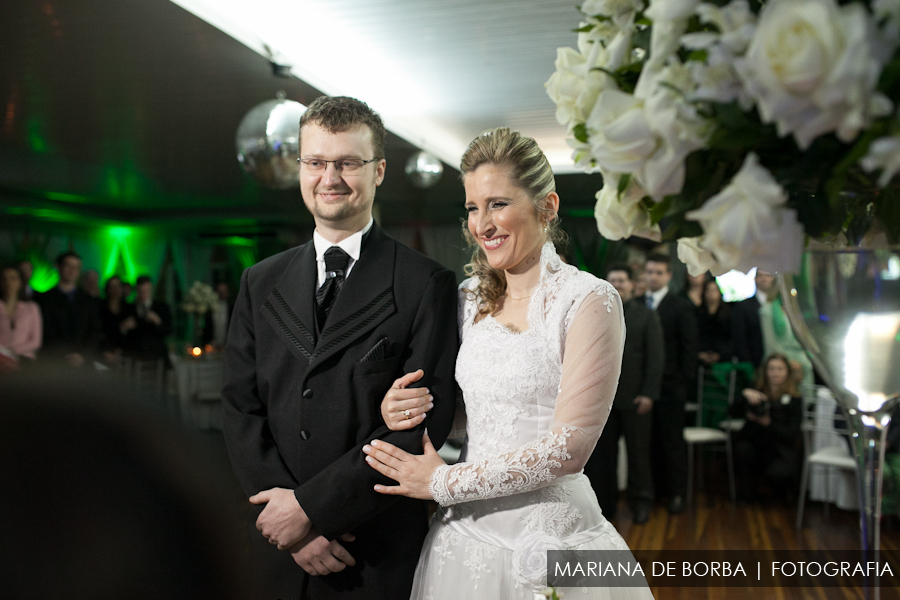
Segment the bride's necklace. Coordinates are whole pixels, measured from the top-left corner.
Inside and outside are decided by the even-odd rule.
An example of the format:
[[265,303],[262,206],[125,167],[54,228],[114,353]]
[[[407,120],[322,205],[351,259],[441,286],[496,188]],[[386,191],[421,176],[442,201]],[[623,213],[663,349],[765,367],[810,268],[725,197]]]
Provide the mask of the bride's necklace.
[[517,301],[519,301],[531,298],[532,295],[533,295],[533,291],[532,293],[527,296],[526,296],[519,298],[512,297],[511,295],[507,294],[506,293],[506,298],[510,300]]

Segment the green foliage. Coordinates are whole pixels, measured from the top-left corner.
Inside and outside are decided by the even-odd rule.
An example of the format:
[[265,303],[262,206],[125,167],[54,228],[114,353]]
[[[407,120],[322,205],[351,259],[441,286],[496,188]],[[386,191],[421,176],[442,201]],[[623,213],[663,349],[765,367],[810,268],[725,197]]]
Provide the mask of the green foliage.
[[573,135],[575,139],[582,143],[588,143],[588,135],[585,123],[579,123],[574,126],[573,131]]

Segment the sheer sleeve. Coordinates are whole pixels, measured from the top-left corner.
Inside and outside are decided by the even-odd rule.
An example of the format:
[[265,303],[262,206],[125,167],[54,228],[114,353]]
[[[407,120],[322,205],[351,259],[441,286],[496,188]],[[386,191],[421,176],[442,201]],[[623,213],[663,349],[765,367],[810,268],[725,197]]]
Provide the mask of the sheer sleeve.
[[580,472],[591,455],[604,426],[614,399],[620,373],[625,332],[621,300],[615,290],[605,282],[601,282],[578,306],[568,329],[564,344],[561,382],[554,413],[554,421],[547,433],[536,440],[513,451],[475,462],[439,466],[432,475],[430,489],[433,498],[443,506],[471,500],[492,498],[520,493],[543,487],[559,477]]

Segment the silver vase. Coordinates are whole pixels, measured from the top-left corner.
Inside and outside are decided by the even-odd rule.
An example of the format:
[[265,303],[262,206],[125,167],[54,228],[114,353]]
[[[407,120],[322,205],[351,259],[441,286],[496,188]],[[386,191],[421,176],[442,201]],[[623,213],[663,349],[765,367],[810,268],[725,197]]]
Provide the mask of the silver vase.
[[[847,416],[857,468],[861,540],[864,561],[879,560],[880,526],[885,437],[900,391],[900,247],[869,248],[863,247],[826,248],[816,246],[804,252],[800,275],[783,274],[779,277],[784,308],[795,334]],[[878,599],[880,595],[877,579],[866,584],[866,597]]]

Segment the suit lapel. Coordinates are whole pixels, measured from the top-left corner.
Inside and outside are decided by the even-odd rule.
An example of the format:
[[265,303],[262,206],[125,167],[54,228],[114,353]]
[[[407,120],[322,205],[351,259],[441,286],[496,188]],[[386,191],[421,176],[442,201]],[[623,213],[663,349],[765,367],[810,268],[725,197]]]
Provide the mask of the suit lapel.
[[353,267],[338,295],[316,345],[310,361],[309,371],[343,349],[394,313],[396,309],[393,293],[393,277],[396,248],[395,242],[380,230],[376,224],[363,242],[359,260]]
[[304,362],[309,362],[315,350],[315,301],[314,297],[317,280],[317,274],[314,245],[311,241],[297,249],[296,254],[261,308],[264,316],[287,343],[289,349],[296,357]]

